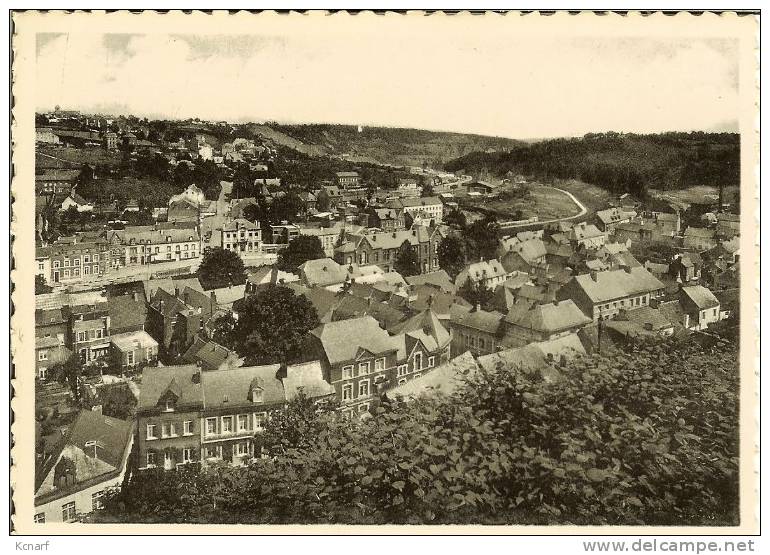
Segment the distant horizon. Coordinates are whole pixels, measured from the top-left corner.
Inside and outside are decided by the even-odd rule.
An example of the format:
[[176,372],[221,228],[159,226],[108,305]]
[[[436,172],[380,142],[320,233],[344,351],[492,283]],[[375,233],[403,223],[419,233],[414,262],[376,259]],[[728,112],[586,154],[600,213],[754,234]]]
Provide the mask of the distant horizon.
[[730,133],[738,128],[738,45],[733,39],[674,36],[662,38],[511,35],[502,29],[492,33],[457,26],[460,20],[441,21],[443,33],[420,35],[411,19],[406,26],[363,27],[362,20],[352,19],[344,35],[322,25],[303,28],[310,20],[292,23],[263,34],[42,33],[37,35],[35,105],[42,110],[58,105],[85,112],[182,120],[195,117],[210,121],[247,122],[315,122],[431,130],[522,140],[583,136],[592,132],[659,133],[671,129]]
[[[412,127],[400,125],[389,125],[364,123],[309,121],[284,121],[270,118],[262,120],[240,120],[236,121],[204,119],[195,116],[182,118],[157,114],[117,113],[106,113],[59,106],[62,112],[75,111],[83,115],[110,118],[125,117],[123,118],[133,117],[150,121],[182,122],[196,120],[212,124],[224,122],[229,125],[268,125],[272,123],[280,125],[295,126],[310,126],[317,125],[374,128],[414,130],[435,133],[441,133],[476,136],[494,139],[518,141],[528,143],[558,139],[581,138],[589,134],[602,134],[611,133],[641,135],[661,135],[669,133],[687,133],[696,132],[719,134],[719,133],[740,134],[738,129],[726,129],[672,129],[651,132],[623,131],[612,129],[597,131],[591,131],[578,135],[563,135],[532,137],[514,137],[484,134],[446,129],[435,129]],[[43,114],[55,112],[55,106],[50,108],[38,108],[35,114]]]

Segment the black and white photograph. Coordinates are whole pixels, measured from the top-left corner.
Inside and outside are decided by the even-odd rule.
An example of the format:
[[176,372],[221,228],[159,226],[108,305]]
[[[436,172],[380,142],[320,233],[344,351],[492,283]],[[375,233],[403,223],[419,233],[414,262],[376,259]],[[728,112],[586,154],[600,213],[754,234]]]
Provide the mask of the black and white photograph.
[[14,442],[12,477],[16,530],[31,534],[132,533],[180,532],[269,529],[278,534],[288,525],[326,526],[335,533],[437,533],[448,528],[548,534],[552,527],[619,527],[730,534],[757,531],[759,285],[758,14],[536,14],[48,12],[15,12],[12,17],[14,101],[12,194]]

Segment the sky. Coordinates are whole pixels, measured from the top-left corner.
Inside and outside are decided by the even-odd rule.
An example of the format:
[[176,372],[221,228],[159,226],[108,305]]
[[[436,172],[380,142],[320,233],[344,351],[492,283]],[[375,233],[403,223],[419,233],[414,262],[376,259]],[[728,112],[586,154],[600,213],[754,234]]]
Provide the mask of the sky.
[[738,43],[727,39],[526,37],[453,33],[439,35],[359,33],[354,35],[334,33],[265,35],[105,34],[79,32],[64,34],[47,33],[37,35],[36,108],[44,111],[58,105],[64,109],[159,118],[302,123],[336,123],[406,127],[474,133],[522,139],[582,135],[589,132],[737,131],[738,109]]

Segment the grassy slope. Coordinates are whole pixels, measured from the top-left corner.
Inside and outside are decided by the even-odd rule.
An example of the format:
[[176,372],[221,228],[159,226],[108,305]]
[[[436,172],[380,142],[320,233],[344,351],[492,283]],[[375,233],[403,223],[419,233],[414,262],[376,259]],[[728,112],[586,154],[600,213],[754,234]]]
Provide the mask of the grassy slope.
[[357,126],[320,124],[298,125],[269,124],[253,127],[256,132],[274,141],[311,155],[326,155],[346,158],[355,161],[365,161],[399,165],[420,165],[425,162],[434,167],[439,167],[447,161],[474,151],[507,150],[523,143],[510,139],[455,133],[429,131],[403,128],[364,127],[359,134]]

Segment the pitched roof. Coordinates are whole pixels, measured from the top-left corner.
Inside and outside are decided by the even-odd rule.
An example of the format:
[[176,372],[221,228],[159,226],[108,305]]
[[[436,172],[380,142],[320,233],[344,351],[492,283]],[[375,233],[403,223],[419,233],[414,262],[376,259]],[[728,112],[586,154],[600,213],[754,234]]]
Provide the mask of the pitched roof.
[[335,388],[325,380],[323,376],[323,370],[319,360],[287,366],[287,375],[282,379],[286,400],[291,401],[301,392],[310,398],[317,398],[335,394]]
[[388,329],[396,325],[403,320],[405,316],[403,312],[384,302],[376,301],[371,298],[364,298],[357,296],[348,294],[341,297],[333,311],[332,319],[336,321],[363,316],[371,316],[381,325]]
[[452,325],[456,324],[471,328],[491,334],[498,334],[502,332],[502,323],[504,319],[504,314],[494,311],[489,312],[481,310],[465,310],[453,308],[450,313]]
[[634,268],[603,271],[594,273],[595,278],[590,274],[574,276],[573,280],[594,303],[599,303],[642,293],[664,289],[664,285],[648,271],[644,267],[639,266]]
[[144,326],[146,318],[146,303],[140,300],[135,301],[131,295],[120,295],[113,297],[109,297],[107,301],[110,318],[110,327],[114,329],[134,328],[135,327],[140,328]]
[[320,321],[322,322],[331,320],[331,314],[342,298],[337,293],[323,288],[313,287],[308,287],[299,283],[292,283],[285,285],[298,295],[302,295],[309,300],[315,309]]
[[582,224],[576,225],[569,231],[569,236],[571,240],[579,240],[595,238],[604,234],[593,224]]
[[427,309],[419,313],[387,330],[393,334],[421,332],[428,336],[432,337],[437,347],[441,348],[448,344],[451,338],[449,332],[439,319],[437,314],[432,309]]
[[615,223],[635,217],[636,213],[632,211],[630,212],[625,211],[616,207],[598,211],[596,213],[599,220],[606,225],[607,224]]
[[699,228],[690,226],[685,230],[684,235],[685,238],[691,237],[706,238],[714,238],[715,234],[715,230],[704,228]]
[[398,199],[398,203],[405,208],[417,207],[422,206],[428,206],[443,205],[441,199],[435,196],[427,197],[404,198]]
[[492,259],[469,264],[459,273],[455,283],[462,284],[469,279],[475,282],[504,276],[508,273],[500,262],[496,259]]
[[359,177],[359,173],[352,171],[346,171],[344,172],[338,172],[336,173],[337,177]]
[[387,332],[379,326],[378,322],[372,316],[363,316],[363,317],[326,323],[320,325],[309,332],[319,339],[329,362],[332,365],[348,361],[354,360],[360,348],[375,354],[385,353],[394,350],[391,339]]
[[282,404],[286,399],[282,382],[277,376],[280,364],[243,367],[201,373],[201,383],[204,394],[204,409],[234,407],[255,404],[248,398],[251,391],[254,387],[262,388],[262,405]]
[[200,363],[203,370],[215,370],[219,368],[230,359],[237,358],[237,353],[213,341],[196,336],[193,342],[187,350],[182,356],[182,361],[191,364],[195,364]]
[[280,270],[275,266],[261,266],[261,267],[248,273],[247,280],[250,283],[256,285],[265,285],[269,284],[278,285],[284,283],[286,284],[299,281],[301,279],[295,274]]
[[68,492],[78,491],[79,485],[120,469],[132,439],[133,433],[133,422],[105,416],[98,412],[82,410],[55,448],[52,454],[44,463],[40,472],[36,472],[35,481],[35,496],[54,493],[57,489],[53,482],[53,471],[62,456],[66,456],[75,463],[75,474],[76,482]]
[[510,310],[505,319],[509,324],[528,329],[548,333],[552,333],[589,324],[592,320],[583,313],[572,300],[568,299],[561,301],[530,306],[516,305]]
[[681,288],[681,293],[687,297],[701,310],[712,308],[719,306],[719,301],[709,289],[700,285],[695,285],[693,286],[685,286]]
[[309,286],[324,286],[343,283],[348,276],[347,269],[330,258],[323,258],[321,259],[309,260],[300,265],[298,269],[302,277],[305,284]]
[[138,409],[146,409],[156,407],[161,397],[173,383],[173,387],[179,398],[177,402],[177,406],[194,406],[202,403],[203,399],[200,381],[200,369],[195,365],[183,365],[156,367],[144,367],[142,374]]

